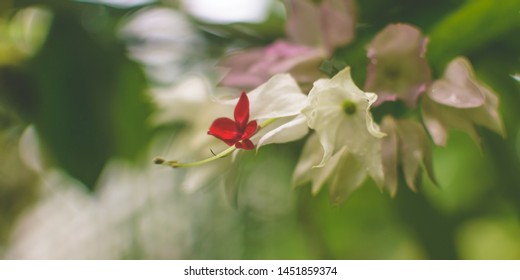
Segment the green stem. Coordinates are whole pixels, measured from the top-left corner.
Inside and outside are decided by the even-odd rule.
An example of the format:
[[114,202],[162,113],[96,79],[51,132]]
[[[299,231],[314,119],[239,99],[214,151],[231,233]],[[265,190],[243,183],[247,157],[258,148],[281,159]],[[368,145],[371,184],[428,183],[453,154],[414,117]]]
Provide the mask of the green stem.
[[[272,119],[268,119],[263,122],[259,125],[259,127],[257,131],[258,131],[274,122],[280,118],[270,118]],[[256,135],[256,132],[255,133]]]
[[154,160],[154,163],[172,167],[175,168],[183,168],[194,167],[202,165],[224,157],[230,154],[237,149],[236,148],[235,146],[232,146],[227,149],[209,158],[202,160],[194,162],[186,163],[179,163],[178,161],[172,160],[167,161],[160,157],[156,157]]
[[[199,166],[227,156],[233,152],[237,149],[234,145],[225,150],[211,157],[198,161],[186,163],[181,163],[175,160],[166,160],[161,157],[156,157],[153,162],[156,164],[168,166],[175,168],[186,168]],[[255,134],[262,129],[279,119],[280,118],[272,118],[266,120],[260,124]]]

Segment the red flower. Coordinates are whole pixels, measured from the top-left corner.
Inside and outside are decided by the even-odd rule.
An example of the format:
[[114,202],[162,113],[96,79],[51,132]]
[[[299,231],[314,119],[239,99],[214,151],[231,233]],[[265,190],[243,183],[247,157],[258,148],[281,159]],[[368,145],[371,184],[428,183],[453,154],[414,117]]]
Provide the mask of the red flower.
[[236,148],[241,149],[250,150],[254,148],[254,145],[249,138],[257,131],[257,124],[256,120],[249,122],[249,101],[245,92],[242,92],[234,111],[234,121],[228,118],[217,118],[212,124],[209,129],[208,134],[216,137],[220,139],[230,146],[235,145]]

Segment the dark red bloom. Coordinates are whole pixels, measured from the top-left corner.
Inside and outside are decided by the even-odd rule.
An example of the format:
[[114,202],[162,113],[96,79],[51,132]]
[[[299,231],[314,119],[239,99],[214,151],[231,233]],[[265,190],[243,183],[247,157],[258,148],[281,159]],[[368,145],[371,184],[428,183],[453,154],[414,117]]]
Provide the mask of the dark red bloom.
[[257,131],[257,124],[256,120],[249,122],[249,101],[245,92],[242,92],[234,111],[234,121],[228,118],[217,118],[212,124],[209,129],[208,134],[216,137],[220,139],[230,146],[235,145],[236,148],[250,150],[254,148],[254,145],[249,138]]

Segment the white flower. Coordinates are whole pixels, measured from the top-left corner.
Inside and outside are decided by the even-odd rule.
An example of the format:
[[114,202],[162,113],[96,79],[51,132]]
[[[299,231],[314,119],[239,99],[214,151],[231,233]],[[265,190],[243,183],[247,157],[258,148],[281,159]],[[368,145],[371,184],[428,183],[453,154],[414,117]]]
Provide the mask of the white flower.
[[[225,99],[221,96],[229,96],[231,92],[225,89],[219,89],[219,93],[213,94],[205,82],[199,78],[179,85],[179,90],[174,90],[170,92],[179,96],[166,97],[164,92],[155,100],[164,102],[170,105],[158,106],[165,109],[155,119],[163,123],[166,119],[177,120],[183,120],[190,126],[178,136],[172,148],[177,153],[175,159],[185,161],[189,156],[188,160],[198,160],[212,156],[211,152],[220,152],[227,147],[222,141],[207,134],[209,127],[216,118],[233,118],[233,107],[238,103],[238,98]],[[275,143],[283,143],[297,140],[305,136],[309,132],[305,117],[300,113],[307,104],[307,96],[302,93],[295,80],[288,74],[278,74],[247,94],[249,101],[250,121],[256,121],[261,127],[267,120],[270,124],[261,128],[250,139],[258,149],[264,145]],[[193,191],[206,185],[221,174],[234,172],[227,172],[235,165],[240,163],[234,162],[229,158],[224,158],[189,169],[183,184],[184,190]],[[232,159],[244,151],[236,150]]]
[[517,74],[511,75],[512,78],[518,82],[520,82],[520,73],[515,73]]
[[333,199],[337,201],[344,198],[362,183],[368,173],[381,186],[383,182],[383,172],[381,158],[381,138],[385,135],[374,122],[369,109],[378,97],[373,93],[365,93],[354,84],[350,75],[350,68],[347,67],[331,79],[324,79],[316,81],[309,95],[309,106],[302,111],[307,116],[309,127],[315,130],[317,136],[312,136],[307,142],[295,171],[294,184],[299,184],[312,180],[312,191],[315,195],[325,182],[330,182],[330,189]]
[[260,125],[264,120],[277,118],[277,120],[265,128],[259,131],[251,140],[257,145],[257,149],[264,145],[275,143],[284,143],[294,141],[303,137],[308,133],[308,129],[305,116],[300,113],[307,106],[307,96],[302,93],[298,85],[291,75],[287,74],[277,74],[269,80],[252,91],[248,94],[251,106],[251,119],[257,119]]

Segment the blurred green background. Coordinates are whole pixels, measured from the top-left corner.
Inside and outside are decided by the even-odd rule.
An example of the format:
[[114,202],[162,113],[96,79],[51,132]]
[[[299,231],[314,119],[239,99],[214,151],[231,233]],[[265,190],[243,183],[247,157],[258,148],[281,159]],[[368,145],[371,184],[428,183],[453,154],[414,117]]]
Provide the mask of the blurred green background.
[[342,205],[332,205],[325,190],[313,198],[309,186],[297,189],[290,188],[291,176],[303,142],[264,147],[258,154],[250,153],[243,160],[237,206],[227,203],[223,188],[216,182],[190,195],[177,188],[185,172],[152,165],[151,158],[171,148],[171,140],[182,127],[181,122],[158,126],[149,120],[158,107],[150,99],[149,88],[173,86],[191,73],[211,74],[212,68],[228,49],[266,44],[284,36],[285,12],[280,1],[256,1],[265,14],[259,22],[215,22],[203,17],[197,7],[179,1],[97,0],[82,1],[52,0],[3,0],[0,4],[0,256],[7,259],[354,259],[520,259],[520,82],[513,78],[520,68],[520,0],[358,1],[358,23],[355,42],[336,51],[335,56],[356,69],[354,79],[363,81],[366,70],[366,46],[376,33],[390,23],[402,22],[417,25],[430,39],[427,55],[435,77],[439,77],[448,61],[459,55],[467,56],[473,64],[478,77],[498,93],[507,135],[505,139],[482,128],[480,145],[458,132],[451,133],[447,147],[434,149],[434,164],[438,187],[426,178],[416,194],[401,185],[395,199],[381,192],[369,180]]

